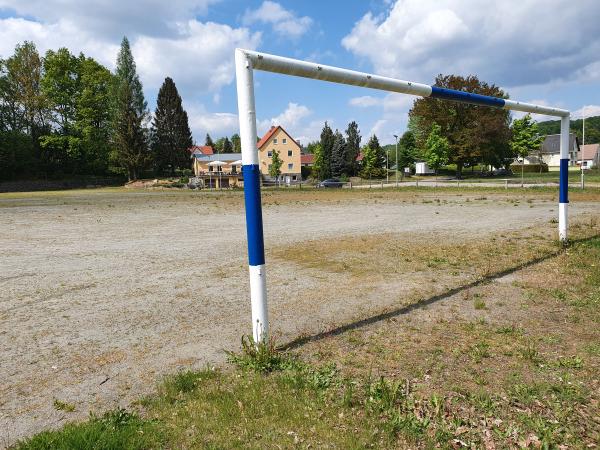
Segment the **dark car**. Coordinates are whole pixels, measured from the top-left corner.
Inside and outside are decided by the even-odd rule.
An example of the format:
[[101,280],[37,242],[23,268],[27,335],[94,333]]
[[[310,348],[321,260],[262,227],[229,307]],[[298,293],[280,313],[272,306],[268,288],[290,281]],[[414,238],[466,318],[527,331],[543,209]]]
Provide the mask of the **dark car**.
[[342,188],[345,183],[336,178],[330,178],[332,179],[328,179],[324,180],[318,184],[318,187],[329,188]]

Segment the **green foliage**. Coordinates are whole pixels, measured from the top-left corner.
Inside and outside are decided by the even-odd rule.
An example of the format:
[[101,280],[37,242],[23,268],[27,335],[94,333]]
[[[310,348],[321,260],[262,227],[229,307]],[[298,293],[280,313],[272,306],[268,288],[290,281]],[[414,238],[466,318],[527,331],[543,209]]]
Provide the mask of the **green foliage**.
[[312,147],[314,157],[314,161],[312,169],[312,175],[318,179],[323,180],[324,168],[324,158],[323,149],[319,142]]
[[544,163],[538,164],[525,164],[515,163],[510,166],[511,170],[515,173],[523,171],[525,173],[545,173],[549,172],[548,165]]
[[331,175],[335,177],[340,177],[341,175],[346,173],[347,166],[347,158],[346,151],[347,149],[345,140],[342,134],[336,129],[334,136],[334,141],[332,149],[331,162],[330,169],[331,167]]
[[346,135],[346,147],[345,168],[343,172],[350,176],[355,175],[358,169],[356,160],[359,154],[361,137],[357,122],[353,121],[349,123],[345,133]]
[[160,431],[158,425],[153,421],[141,419],[138,415],[119,409],[105,413],[101,418],[93,416],[86,422],[68,424],[58,431],[48,431],[40,433],[29,439],[20,442],[16,445],[16,449],[23,450],[56,450],[93,449],[97,450],[140,449],[155,448],[164,437],[164,433]]
[[172,79],[167,77],[159,90],[152,128],[152,143],[155,167],[159,173],[174,175],[176,170],[181,170],[189,167],[189,149],[193,143],[192,134],[189,126],[187,114],[182,105],[182,100]]
[[236,133],[231,136],[232,152],[236,153],[240,153],[241,151],[241,140],[240,135]]
[[[585,144],[594,143],[600,143],[600,116],[594,116],[585,118]],[[537,122],[539,132],[541,135],[560,134],[560,120],[553,120],[549,121]],[[582,142],[583,134],[583,119],[570,120],[570,130],[576,134],[580,142]]]
[[334,143],[335,138],[332,130],[329,126],[327,122],[325,123],[320,136],[320,144],[322,155],[322,160],[318,170],[316,174],[319,179],[323,180],[331,177],[331,162]]
[[514,155],[524,159],[526,157],[531,153],[539,149],[544,138],[539,134],[537,124],[532,119],[530,114],[526,114],[522,119],[515,119],[513,122],[511,127],[512,135],[510,142],[510,147]]
[[128,39],[124,37],[121,44],[121,48],[117,60],[113,97],[114,101],[114,140],[115,148],[114,159],[125,171],[130,180],[135,180],[148,162],[148,146],[145,124],[148,116],[147,105],[143,94],[142,85],[139,79]]
[[439,168],[445,165],[449,162],[449,156],[450,146],[448,141],[441,133],[441,128],[438,124],[433,124],[425,145],[424,157],[428,165],[437,172]]
[[[449,147],[449,163],[456,164],[458,177],[462,174],[463,167],[481,163],[504,166],[509,158],[510,118],[509,111],[500,109],[430,98],[423,98],[415,101],[409,115],[409,130],[413,132],[419,149],[425,151],[427,139],[434,123],[440,126],[443,134],[448,141]],[[495,97],[506,98],[506,93],[497,86],[481,81],[475,76],[437,75],[435,85],[441,87]]]
[[241,341],[242,349],[241,353],[227,352],[229,362],[242,369],[262,373],[267,373],[292,368],[296,363],[295,359],[291,356],[277,350],[273,339],[257,343],[249,336],[243,336]]
[[269,175],[274,178],[280,177],[281,173],[281,167],[283,163],[281,159],[277,150],[273,150],[271,163],[269,166]]

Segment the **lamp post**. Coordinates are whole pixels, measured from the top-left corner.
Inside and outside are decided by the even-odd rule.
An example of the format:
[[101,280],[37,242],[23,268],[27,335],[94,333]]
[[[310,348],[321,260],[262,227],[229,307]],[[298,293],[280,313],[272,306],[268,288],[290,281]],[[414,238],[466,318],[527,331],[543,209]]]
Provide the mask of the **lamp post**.
[[582,125],[582,147],[579,152],[580,156],[580,160],[581,182],[581,188],[583,191],[584,187],[584,168],[583,170],[584,158],[583,148],[585,145],[585,104],[582,109],[583,124]]
[[386,151],[386,184],[389,184],[389,151]]
[[398,187],[398,168],[399,170],[398,161],[398,135],[394,135],[396,134],[392,135],[395,137],[396,143],[395,147],[396,161],[396,187]]

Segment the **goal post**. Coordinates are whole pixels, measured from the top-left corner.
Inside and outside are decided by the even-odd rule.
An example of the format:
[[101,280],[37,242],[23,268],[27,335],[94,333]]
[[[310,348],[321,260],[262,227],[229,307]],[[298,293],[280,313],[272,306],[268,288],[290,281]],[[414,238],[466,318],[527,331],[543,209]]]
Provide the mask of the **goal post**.
[[259,70],[385,91],[446,100],[518,111],[560,117],[561,121],[560,148],[560,166],[558,234],[560,241],[566,242],[568,237],[568,184],[570,111],[566,110],[466,92],[386,77],[253,51],[236,48],[235,53],[236,79],[242,156],[249,269],[253,336],[256,343],[263,342],[268,338],[269,331],[263,229],[260,188],[260,172],[258,155],[253,70]]

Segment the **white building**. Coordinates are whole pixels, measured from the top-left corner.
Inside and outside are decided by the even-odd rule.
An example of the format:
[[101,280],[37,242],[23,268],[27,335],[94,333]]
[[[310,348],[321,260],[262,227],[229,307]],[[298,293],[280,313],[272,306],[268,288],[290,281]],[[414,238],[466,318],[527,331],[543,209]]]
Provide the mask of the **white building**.
[[[547,135],[542,143],[539,151],[531,152],[524,160],[524,164],[538,164],[542,162],[551,167],[560,167],[560,134],[556,134],[554,135]],[[574,133],[570,133],[569,138],[569,151],[570,165],[575,166],[579,152],[579,143],[577,138]]]
[[579,165],[583,164],[583,169],[589,169],[594,167],[598,167],[599,163],[600,153],[600,144],[587,144],[580,147],[581,151],[580,151],[578,156],[577,163]]

